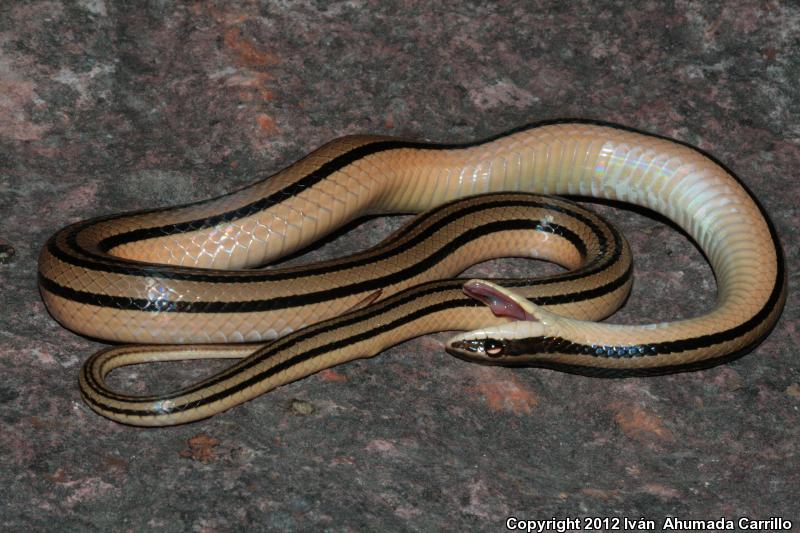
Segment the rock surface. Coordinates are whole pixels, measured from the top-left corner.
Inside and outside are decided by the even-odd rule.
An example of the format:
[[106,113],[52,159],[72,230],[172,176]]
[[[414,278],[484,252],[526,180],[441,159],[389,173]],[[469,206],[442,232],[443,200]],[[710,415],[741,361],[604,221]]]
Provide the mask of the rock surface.
[[[264,177],[337,135],[364,132],[452,142],[479,139],[543,118],[576,117],[606,120],[681,139],[714,154],[742,178],[769,211],[784,241],[791,283],[797,281],[800,182],[795,178],[800,152],[800,6],[780,1],[588,2],[325,2],[113,2],[106,0],[0,2],[0,309],[0,530],[207,531],[324,528],[343,531],[476,529],[502,531],[509,516],[530,519],[581,517],[731,519],[783,516],[799,527],[800,366],[797,299],[791,293],[784,315],[769,338],[744,359],[705,371],[647,379],[599,380],[541,370],[490,368],[467,364],[443,353],[444,333],[409,341],[373,358],[325,371],[204,422],[149,431],[115,424],[93,414],[80,400],[76,375],[84,358],[103,345],[65,331],[47,315],[36,290],[36,258],[47,237],[65,224],[104,213],[204,199]],[[598,206],[629,237],[636,257],[636,287],[626,307],[612,320],[627,323],[687,317],[709,308],[714,302],[714,280],[700,253],[675,229],[631,210]],[[195,379],[220,366],[161,365],[120,372],[114,383],[132,390],[167,390],[177,382]],[[401,217],[374,219],[302,259],[327,257],[366,246],[399,225]],[[475,266],[472,275],[530,274],[530,262],[508,260]]]

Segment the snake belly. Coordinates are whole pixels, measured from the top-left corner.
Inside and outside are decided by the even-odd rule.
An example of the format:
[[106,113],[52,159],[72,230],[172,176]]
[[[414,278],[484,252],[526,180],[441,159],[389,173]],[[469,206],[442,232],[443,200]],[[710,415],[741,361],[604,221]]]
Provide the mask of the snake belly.
[[[643,326],[625,326],[587,322],[595,318],[579,312],[560,324],[556,343],[549,343],[545,354],[524,364],[608,375],[709,366],[748,349],[764,337],[777,320],[786,296],[786,275],[775,231],[753,196],[726,170],[700,151],[667,139],[610,126],[578,122],[533,126],[489,141],[464,145],[438,145],[378,137],[347,137],[332,142],[270,178],[223,197],[189,205],[89,221],[63,229],[47,243],[40,258],[39,284],[47,308],[61,323],[86,335],[128,342],[204,342],[259,341],[288,334],[205,381],[167,396],[138,398],[115,393],[105,385],[105,374],[120,365],[174,358],[243,357],[244,348],[121,348],[94,355],[81,372],[81,389],[90,406],[105,416],[131,424],[162,425],[199,419],[231,407],[279,385],[350,359],[372,355],[385,347],[428,331],[475,328],[505,322],[458,293],[460,282],[417,279],[418,286],[398,284],[384,293],[373,285],[344,297],[336,288],[327,293],[331,317],[375,299],[378,303],[300,330],[314,318],[327,316],[317,308],[304,317],[306,293],[324,292],[317,275],[307,276],[301,286],[282,294],[283,281],[273,285],[275,299],[290,303],[291,312],[277,311],[277,324],[256,327],[244,325],[267,304],[250,289],[263,281],[248,269],[299,249],[362,214],[423,211],[458,198],[495,191],[519,191],[609,199],[647,207],[671,219],[699,244],[712,266],[718,285],[717,303],[709,313],[689,319]],[[238,291],[201,293],[204,285],[224,284],[222,279],[245,280]],[[442,294],[477,318],[453,319]],[[575,351],[574,346],[634,346],[642,350]],[[229,324],[210,335],[206,319],[218,317]],[[579,275],[577,293],[595,294]],[[355,265],[350,284],[364,275]],[[335,262],[323,264],[318,273],[337,267]],[[618,286],[612,292],[617,296],[628,291]]]

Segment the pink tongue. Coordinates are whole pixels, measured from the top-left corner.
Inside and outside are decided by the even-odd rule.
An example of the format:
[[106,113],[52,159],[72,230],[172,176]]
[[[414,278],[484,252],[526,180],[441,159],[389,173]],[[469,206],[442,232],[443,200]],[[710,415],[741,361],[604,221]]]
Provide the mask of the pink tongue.
[[503,317],[508,317],[516,320],[537,321],[535,317],[528,313],[516,302],[492,287],[478,281],[466,283],[463,288],[464,292],[469,296],[486,304],[496,316]]

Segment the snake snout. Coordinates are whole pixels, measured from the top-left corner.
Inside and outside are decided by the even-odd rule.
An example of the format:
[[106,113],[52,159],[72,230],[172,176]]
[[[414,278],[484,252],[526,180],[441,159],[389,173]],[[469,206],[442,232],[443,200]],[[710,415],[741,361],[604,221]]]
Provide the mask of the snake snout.
[[455,338],[448,342],[446,348],[448,352],[454,355],[474,359],[475,357],[482,359],[486,357],[493,359],[501,357],[505,351],[506,343],[503,339],[486,338],[482,339],[476,338]]

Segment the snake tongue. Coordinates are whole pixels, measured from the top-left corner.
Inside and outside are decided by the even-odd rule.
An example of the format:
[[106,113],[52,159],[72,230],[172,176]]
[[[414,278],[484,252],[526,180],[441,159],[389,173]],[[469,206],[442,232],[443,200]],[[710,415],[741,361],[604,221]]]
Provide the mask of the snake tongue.
[[528,312],[516,301],[508,295],[489,284],[478,280],[474,280],[464,284],[463,289],[467,295],[487,305],[491,310],[495,316],[506,317],[522,321],[538,321],[535,317]]

